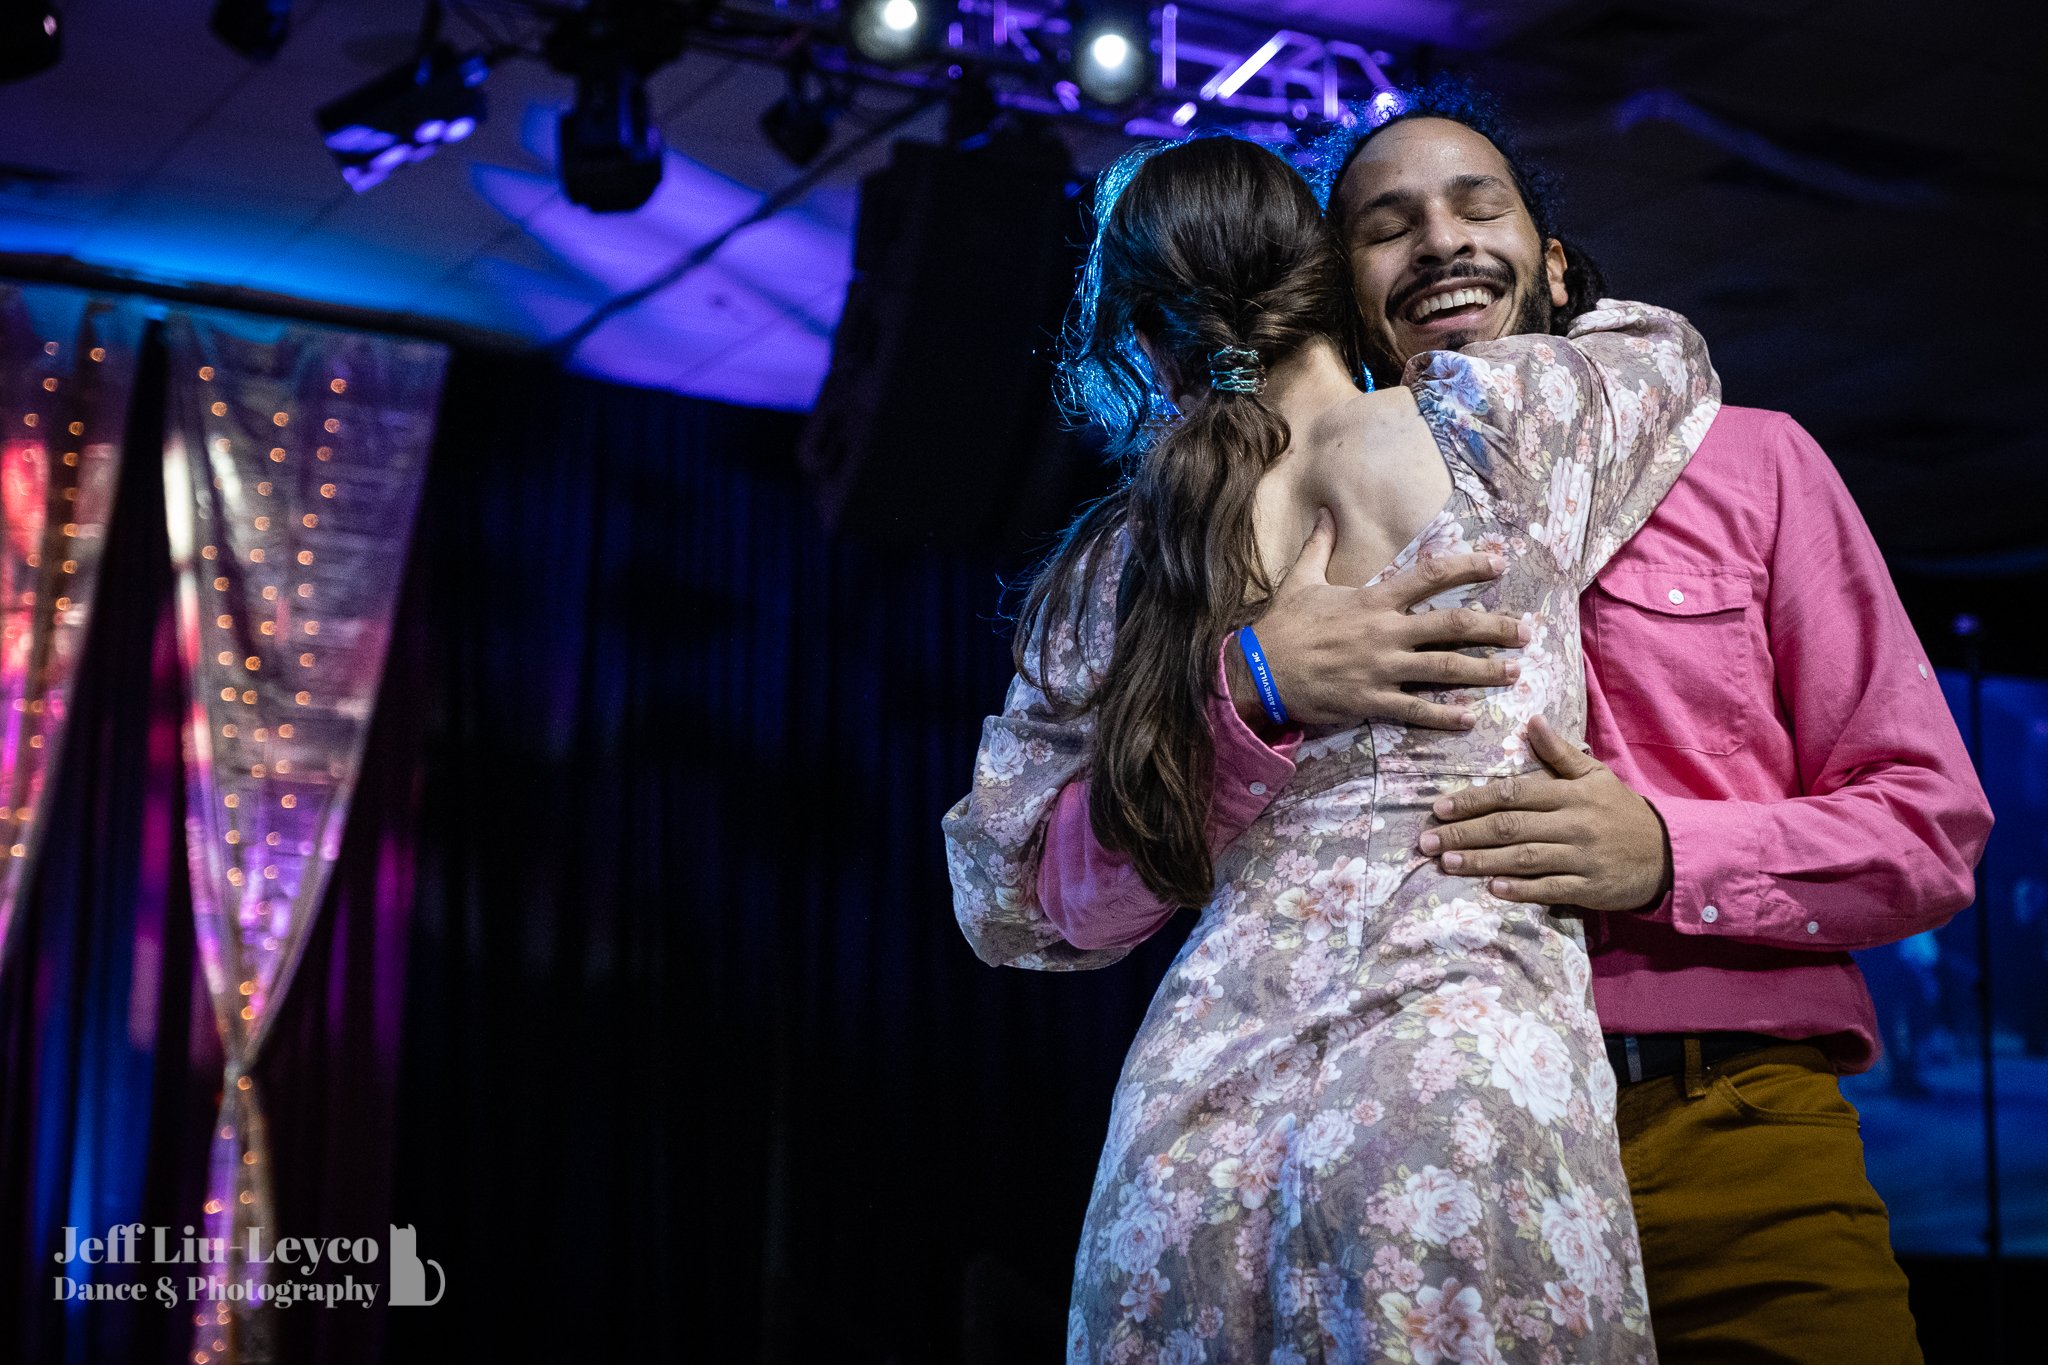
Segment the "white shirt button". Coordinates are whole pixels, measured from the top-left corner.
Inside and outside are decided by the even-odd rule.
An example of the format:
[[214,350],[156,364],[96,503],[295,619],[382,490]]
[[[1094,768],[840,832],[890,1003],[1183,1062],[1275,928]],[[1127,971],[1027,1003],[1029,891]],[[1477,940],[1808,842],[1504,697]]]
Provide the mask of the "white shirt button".
[[1718,918],[1719,912],[1716,906],[1708,904],[1701,910],[1701,920],[1706,923],[1714,923]]
[[1685,600],[1685,595],[1683,591],[1677,588],[1672,588],[1667,595],[1670,602],[1675,605],[1683,604]]
[[1816,921],[1810,921],[1805,925],[1806,931],[1809,935],[1818,934],[1820,925]]
[[1255,796],[1262,796],[1266,794],[1268,789],[1266,784],[1256,781],[1249,784],[1248,791]]

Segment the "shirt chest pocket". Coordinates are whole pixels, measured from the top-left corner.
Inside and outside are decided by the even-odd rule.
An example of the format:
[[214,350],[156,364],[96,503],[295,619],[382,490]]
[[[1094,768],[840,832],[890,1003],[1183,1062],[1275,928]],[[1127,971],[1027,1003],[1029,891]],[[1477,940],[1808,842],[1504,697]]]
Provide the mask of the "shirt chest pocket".
[[1601,575],[1583,605],[1599,692],[1621,737],[1631,744],[1655,745],[1723,755],[1740,749],[1748,738],[1751,683],[1756,671],[1755,644],[1748,616],[1752,601],[1751,579],[1746,569],[1711,570],[1630,566]]

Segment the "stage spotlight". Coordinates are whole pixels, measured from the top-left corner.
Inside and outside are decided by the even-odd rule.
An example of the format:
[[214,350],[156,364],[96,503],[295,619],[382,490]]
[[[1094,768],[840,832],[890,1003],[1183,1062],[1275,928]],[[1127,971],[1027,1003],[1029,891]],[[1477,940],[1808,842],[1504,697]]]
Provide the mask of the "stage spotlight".
[[1072,7],[1072,77],[1084,95],[1099,104],[1123,105],[1151,87],[1153,82],[1148,9],[1144,5],[1099,3]]
[[932,38],[936,0],[858,0],[852,5],[848,23],[853,46],[865,57],[886,64],[905,62],[926,50]]
[[400,166],[430,157],[440,146],[467,138],[486,114],[482,85],[489,69],[481,55],[461,56],[445,45],[437,45],[422,56],[405,63],[317,110],[315,117],[329,151],[335,157],[345,181],[359,194],[379,183]]
[[0,80],[21,79],[55,66],[61,55],[62,22],[56,5],[35,0],[0,0]]
[[578,77],[575,103],[558,120],[558,161],[564,189],[570,201],[597,212],[627,212],[643,206],[651,196],[662,176],[663,143],[650,120],[643,78],[624,61],[592,66]]
[[209,28],[228,47],[248,57],[266,60],[276,55],[289,35],[291,16],[291,0],[217,0],[211,13]]
[[830,99],[813,94],[810,88],[813,78],[807,70],[800,67],[790,70],[788,91],[764,112],[760,120],[761,129],[772,145],[795,166],[805,166],[815,159],[828,143],[837,109]]

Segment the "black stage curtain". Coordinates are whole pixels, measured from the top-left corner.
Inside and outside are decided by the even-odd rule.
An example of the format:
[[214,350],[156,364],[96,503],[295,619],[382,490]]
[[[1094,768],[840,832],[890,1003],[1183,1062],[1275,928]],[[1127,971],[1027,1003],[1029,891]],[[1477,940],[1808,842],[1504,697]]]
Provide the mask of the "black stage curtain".
[[792,470],[798,419],[619,388],[502,362],[460,362],[450,374],[441,442],[417,542],[433,684],[417,700],[387,688],[387,707],[426,707],[425,781],[399,1117],[396,1213],[450,1276],[443,1307],[391,1315],[396,1359],[426,1359],[487,1340],[508,1359],[1047,1360],[1061,1356],[1070,1260],[1118,1065],[1171,944],[1103,973],[1057,976],[991,970],[975,961],[952,921],[938,819],[966,787],[982,715],[998,706],[1010,673],[996,562],[870,548],[822,530]]

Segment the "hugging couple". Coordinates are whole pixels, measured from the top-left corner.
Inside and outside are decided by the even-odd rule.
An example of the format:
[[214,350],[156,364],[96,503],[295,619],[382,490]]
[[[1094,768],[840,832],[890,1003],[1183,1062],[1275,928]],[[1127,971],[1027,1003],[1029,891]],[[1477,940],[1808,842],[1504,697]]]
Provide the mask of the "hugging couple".
[[1081,513],[1035,579],[1018,621],[1016,682],[983,733],[972,789],[943,819],[958,922],[983,961],[1052,971],[1109,965],[1191,906],[1198,914],[1126,1056],[1075,1262],[1067,1356],[1076,1365],[1918,1361],[1905,1286],[1836,1075],[1868,1068],[1877,1048],[1872,1004],[1849,953],[1936,927],[1966,903],[1991,816],[1938,686],[1864,524],[1824,454],[1785,414],[1724,406],[1703,338],[1671,311],[1601,297],[1598,270],[1558,235],[1545,182],[1523,165],[1489,100],[1442,84],[1326,140],[1311,178],[1256,144],[1222,137],[1137,149],[1105,173],[1061,372],[1069,403],[1110,431],[1126,464],[1116,490]]

